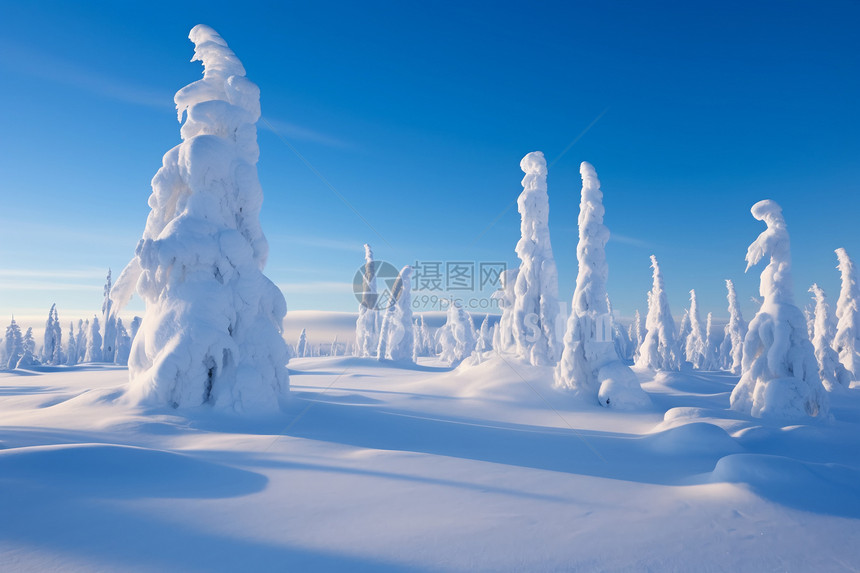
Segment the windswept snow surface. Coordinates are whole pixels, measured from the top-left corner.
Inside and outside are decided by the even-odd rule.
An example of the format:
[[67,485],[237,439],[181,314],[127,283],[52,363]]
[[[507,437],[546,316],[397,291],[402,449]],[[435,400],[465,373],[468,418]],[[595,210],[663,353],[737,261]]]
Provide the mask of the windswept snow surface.
[[851,571],[860,559],[860,388],[846,389],[831,406],[832,422],[811,418],[802,425],[785,426],[729,409],[729,395],[738,377],[722,372],[662,372],[634,369],[654,405],[645,411],[621,412],[586,404],[552,387],[552,370],[502,355],[452,369],[430,358],[408,366],[355,357],[291,359],[292,392],[282,412],[251,419],[206,406],[186,409],[133,405],[121,398],[127,386],[127,369],[116,366],[44,367],[43,371],[0,372],[0,571],[256,571]]

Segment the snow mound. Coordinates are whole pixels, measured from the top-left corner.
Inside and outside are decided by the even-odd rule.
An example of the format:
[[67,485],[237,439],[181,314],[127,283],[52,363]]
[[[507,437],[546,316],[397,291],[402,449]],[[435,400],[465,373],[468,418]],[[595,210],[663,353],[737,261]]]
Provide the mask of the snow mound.
[[652,404],[648,394],[643,391],[635,374],[628,366],[619,361],[615,360],[599,368],[597,375],[597,380],[599,384],[598,399],[601,405],[610,408],[621,410],[636,410],[649,408]]
[[705,422],[691,422],[650,435],[645,439],[649,447],[654,451],[665,454],[692,455],[715,454],[723,456],[740,452],[744,449],[721,427]]

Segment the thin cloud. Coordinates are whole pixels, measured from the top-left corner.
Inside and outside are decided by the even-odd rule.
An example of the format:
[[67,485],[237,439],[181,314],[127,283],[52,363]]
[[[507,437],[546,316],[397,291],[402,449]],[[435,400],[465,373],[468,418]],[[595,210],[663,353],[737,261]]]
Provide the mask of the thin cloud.
[[282,291],[290,293],[305,293],[318,294],[322,293],[331,294],[349,294],[353,292],[353,287],[352,283],[328,281],[316,281],[318,282],[296,283],[280,283],[277,285]]
[[651,249],[655,248],[655,244],[638,238],[628,236],[614,232],[610,232],[610,242],[615,242],[629,245],[642,248]]
[[286,138],[321,144],[330,147],[343,149],[354,147],[349,143],[324,133],[292,123],[274,119],[266,116],[265,121],[261,121],[258,125],[259,128],[270,131],[274,131]]

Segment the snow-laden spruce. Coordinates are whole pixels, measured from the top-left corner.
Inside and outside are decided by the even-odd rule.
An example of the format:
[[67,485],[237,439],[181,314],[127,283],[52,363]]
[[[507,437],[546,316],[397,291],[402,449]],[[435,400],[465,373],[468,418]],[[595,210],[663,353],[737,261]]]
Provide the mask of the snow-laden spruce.
[[24,352],[23,345],[23,339],[21,330],[13,315],[10,325],[6,328],[4,340],[4,346],[5,350],[4,357],[6,361],[6,368],[11,369],[15,369],[21,356]]
[[639,350],[644,340],[646,333],[645,327],[640,315],[640,311],[636,308],[633,320],[629,326],[628,331],[628,335],[630,339],[633,350],[632,358],[636,361],[639,355]]
[[720,370],[720,363],[718,351],[718,346],[716,342],[716,334],[713,319],[713,312],[708,312],[706,322],[706,337],[704,341],[704,348],[701,369],[706,370]]
[[500,274],[500,288],[490,296],[496,301],[502,312],[494,333],[493,348],[498,352],[507,352],[514,351],[516,347],[513,331],[514,309],[516,299],[515,288],[519,268],[503,270]]
[[723,340],[720,346],[720,367],[737,375],[741,373],[743,349],[743,343],[748,327],[742,316],[736,291],[733,282],[726,280],[729,321],[725,327]]
[[835,250],[839,261],[838,268],[841,274],[841,287],[836,309],[837,327],[832,347],[837,351],[840,361],[850,373],[853,380],[860,380],[860,286],[855,264],[843,247]]
[[807,335],[806,322],[800,309],[794,305],[791,278],[790,239],[781,208],[777,203],[771,200],[762,200],[751,208],[752,217],[766,223],[767,227],[749,247],[746,256],[747,270],[769,255],[769,263],[761,273],[760,294],[763,300],[761,308],[750,324],[744,343],[741,379],[732,392],[730,401],[732,409],[760,417],[788,419],[810,416],[826,416],[828,411],[828,398],[819,376],[817,363],[812,345]]
[[648,296],[648,313],[646,317],[646,334],[639,351],[639,356],[636,362],[637,367],[650,368],[656,370],[670,370],[679,371],[681,367],[681,350],[676,337],[675,325],[670,311],[662,274],[656,257],[651,255],[651,264],[653,271],[653,278],[652,289]]
[[59,365],[65,363],[65,359],[62,344],[62,328],[58,316],[56,304],[53,304],[50,309],[44,332],[42,352],[42,364]]
[[383,319],[383,331],[385,338],[383,342],[381,334],[378,355],[379,360],[385,359],[400,362],[412,362],[414,358],[414,346],[415,342],[412,321],[413,315],[412,311],[411,278],[413,270],[412,266],[406,265],[400,272],[392,289],[391,297],[392,303],[388,308]]
[[836,325],[830,312],[830,308],[824,290],[814,283],[809,290],[813,295],[815,302],[813,333],[812,341],[819,368],[819,375],[823,384],[828,391],[850,387],[851,376],[848,370],[840,363],[838,354],[832,346],[836,330]]
[[69,330],[69,334],[67,338],[65,356],[65,364],[68,366],[75,366],[78,362],[78,347],[74,329],[74,323],[70,321]]
[[379,322],[377,308],[378,299],[376,274],[377,270],[370,245],[365,243],[365,263],[362,270],[362,281],[361,288],[362,298],[358,311],[358,317],[356,323],[356,338],[357,356],[368,357],[376,355],[379,342]]
[[557,270],[552,251],[548,222],[549,209],[546,180],[547,174],[546,163],[542,151],[528,153],[521,161],[520,166],[525,175],[522,181],[523,191],[518,199],[518,209],[521,216],[521,237],[516,247],[516,252],[521,262],[516,280],[513,322],[513,332],[518,356],[534,365],[556,365],[560,355],[560,345],[557,339],[556,324],[559,315]]
[[104,295],[102,309],[102,324],[104,325],[103,344],[101,355],[104,362],[113,363],[116,357],[116,344],[117,340],[116,317],[112,310],[113,304],[110,295],[112,288],[112,275],[109,268],[103,291]]
[[163,165],[152,180],[151,211],[135,255],[117,281],[111,296],[119,308],[128,301],[135,287],[146,304],[146,314],[131,348],[129,397],[137,401],[181,407],[191,407],[209,404],[238,411],[277,409],[279,396],[288,391],[287,350],[280,333],[287,306],[279,289],[262,273],[269,248],[258,221],[263,198],[256,167],[259,154],[255,124],[260,116],[259,88],[245,77],[245,69],[223,39],[212,28],[198,24],[188,35],[195,46],[193,61],[203,62],[203,78],[178,91],[174,98],[179,120],[186,119],[180,130],[183,142],[164,154]]
[[98,319],[95,315],[91,324],[90,322],[87,338],[86,354],[85,352],[84,362],[99,362],[103,361],[102,349],[103,341],[100,330],[100,324]]
[[705,346],[702,326],[695,289],[690,290],[689,325],[690,331],[684,341],[685,355],[686,361],[691,363],[695,369],[699,369],[703,368]]
[[439,359],[452,365],[457,365],[474,352],[477,343],[475,330],[472,324],[470,315],[463,309],[457,301],[451,299],[448,304],[446,324],[438,330],[438,339],[441,350]]
[[581,398],[607,407],[627,409],[647,406],[651,401],[640,386],[636,375],[621,361],[613,339],[612,322],[606,289],[608,270],[604,248],[609,238],[609,230],[603,223],[604,212],[603,197],[595,170],[588,162],[582,162],[580,169],[582,184],[579,219],[579,241],[577,247],[578,272],[571,310],[565,331],[563,353],[554,373],[556,386],[569,390]]
[[28,327],[22,339],[22,353],[16,365],[16,369],[24,369],[33,367],[39,365],[39,361],[36,355],[36,344],[33,332],[32,327]]
[[305,328],[303,328],[300,333],[298,340],[296,344],[295,353],[296,357],[301,358],[305,357],[309,355],[307,339],[307,333]]

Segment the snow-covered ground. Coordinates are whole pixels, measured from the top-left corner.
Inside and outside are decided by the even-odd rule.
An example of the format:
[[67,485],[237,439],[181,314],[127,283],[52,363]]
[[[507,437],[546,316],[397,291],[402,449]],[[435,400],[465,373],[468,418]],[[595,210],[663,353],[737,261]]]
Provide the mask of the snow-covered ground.
[[501,357],[453,370],[430,358],[406,369],[368,359],[330,357],[291,360],[291,395],[281,415],[252,419],[216,414],[209,408],[146,410],[123,403],[126,368],[86,366],[0,373],[0,571],[396,571],[857,571],[860,557],[860,387],[831,397],[832,421],[781,427],[729,410],[729,395],[738,378],[726,373],[689,372],[654,375],[637,369],[654,405],[650,411],[632,413],[587,406],[552,388],[552,370]]

